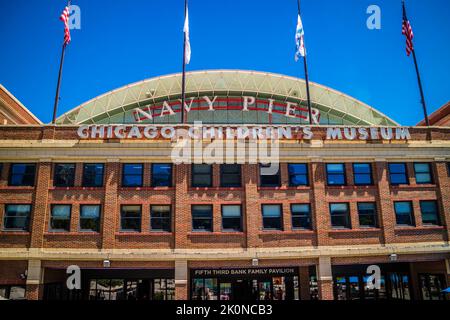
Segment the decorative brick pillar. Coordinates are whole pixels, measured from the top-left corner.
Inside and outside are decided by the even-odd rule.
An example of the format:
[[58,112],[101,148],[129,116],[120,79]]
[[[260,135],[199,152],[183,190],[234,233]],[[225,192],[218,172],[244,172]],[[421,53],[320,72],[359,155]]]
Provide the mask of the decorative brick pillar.
[[311,166],[311,177],[313,193],[313,198],[311,204],[311,210],[314,216],[314,228],[316,231],[317,238],[316,239],[317,245],[322,246],[329,244],[329,239],[328,232],[331,226],[328,204],[324,199],[326,199],[325,184],[326,177],[325,172],[325,167],[324,163],[317,159],[315,163],[314,161]]
[[380,222],[380,226],[383,226],[383,233],[384,243],[390,243],[394,242],[395,237],[395,233],[394,229],[396,224],[395,217],[391,196],[389,180],[388,175],[388,170],[387,163],[384,159],[380,159],[375,162],[375,180],[378,187],[377,200],[377,205],[379,212]]
[[42,248],[43,246],[44,234],[46,230],[46,226],[48,207],[48,202],[49,188],[53,180],[51,175],[52,169],[52,163],[48,160],[43,160],[37,164],[36,184],[33,202],[33,211],[31,224],[31,239],[30,248]]
[[438,188],[437,191],[437,196],[440,201],[439,206],[440,217],[442,225],[446,227],[447,241],[450,240],[450,191],[450,172],[448,172],[447,163],[444,161],[439,161],[438,158],[436,163],[435,177],[435,181]]
[[175,206],[174,227],[175,245],[175,249],[186,249],[188,246],[188,234],[191,230],[191,206],[188,192],[190,176],[190,164],[180,164],[174,165],[175,189],[174,208]]
[[186,260],[178,260],[176,261],[175,262],[175,299],[178,300],[188,300],[188,261]]
[[41,266],[41,260],[29,260],[28,263],[26,286],[26,300],[42,300],[43,296],[43,270]]
[[247,238],[247,248],[253,248],[258,247],[260,242],[259,234],[262,228],[261,207],[259,200],[258,182],[259,168],[258,164],[249,164],[242,170],[244,184],[245,194],[245,227]]
[[105,192],[103,216],[102,227],[102,248],[106,249],[110,249],[114,248],[115,242],[115,233],[117,229],[117,221],[119,221],[120,209],[118,206],[118,189],[120,182],[121,166],[118,159],[109,159],[105,171]]
[[333,287],[332,269],[331,264],[331,257],[319,257],[319,263],[317,267],[319,299],[322,300],[334,300]]

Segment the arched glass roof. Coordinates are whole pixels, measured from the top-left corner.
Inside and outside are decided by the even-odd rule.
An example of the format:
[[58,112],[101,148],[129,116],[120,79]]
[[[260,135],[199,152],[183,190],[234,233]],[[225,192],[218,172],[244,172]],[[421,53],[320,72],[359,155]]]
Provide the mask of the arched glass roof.
[[[130,114],[137,108],[143,108],[150,105],[156,106],[164,101],[178,101],[181,97],[181,74],[170,75],[153,78],[128,85],[97,97],[64,114],[56,120],[58,124],[109,124],[130,123],[135,120]],[[236,70],[210,70],[206,71],[187,72],[186,77],[186,97],[191,98],[207,96],[234,97],[251,96],[257,99],[273,99],[277,101],[296,103],[301,106],[306,106],[306,89],[304,80],[292,77],[277,74],[261,72]],[[312,106],[320,111],[320,124],[367,125],[394,126],[398,125],[395,121],[371,107],[349,96],[324,86],[314,83],[310,83],[310,87]],[[237,123],[262,123],[250,117],[248,121],[240,119]],[[180,119],[167,117],[166,123],[177,123]],[[228,117],[227,123],[234,124],[233,117]],[[205,113],[209,111],[197,111]]]

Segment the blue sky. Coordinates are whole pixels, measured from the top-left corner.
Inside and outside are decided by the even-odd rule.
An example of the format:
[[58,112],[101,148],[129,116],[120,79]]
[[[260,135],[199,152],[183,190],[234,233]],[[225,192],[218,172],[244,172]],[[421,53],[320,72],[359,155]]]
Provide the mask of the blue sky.
[[[311,80],[343,92],[372,106],[404,125],[414,125],[423,118],[413,61],[405,55],[405,40],[401,33],[401,0],[302,0],[302,17],[305,30]],[[147,78],[181,71],[182,53],[183,0],[73,0],[73,4],[80,5],[82,13],[82,29],[72,31],[72,42],[67,51],[61,95],[59,115],[96,96],[124,85]],[[274,72],[304,78],[302,63],[294,63],[294,40],[297,4],[295,0],[190,0],[191,40],[193,54],[188,70],[216,69],[243,69]],[[0,38],[2,42],[0,53],[0,82],[44,122],[50,122],[55,91],[63,30],[58,17],[65,4],[65,0],[0,0]],[[450,26],[447,19],[450,14],[450,0],[408,0],[407,4],[409,17],[415,33],[415,45],[419,61],[429,113],[450,100]],[[368,30],[366,8],[373,4],[380,6],[382,30]]]

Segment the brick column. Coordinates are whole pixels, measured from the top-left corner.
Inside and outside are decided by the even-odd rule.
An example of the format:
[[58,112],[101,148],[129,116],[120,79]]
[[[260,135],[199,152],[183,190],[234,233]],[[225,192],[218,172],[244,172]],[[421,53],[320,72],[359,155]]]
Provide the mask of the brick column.
[[449,174],[447,170],[447,163],[443,161],[437,161],[436,164],[436,169],[435,180],[437,188],[437,196],[439,200],[439,207],[440,217],[442,225],[446,227],[447,241],[450,239],[450,186],[450,181]]
[[389,180],[388,175],[387,163],[385,161],[377,160],[375,163],[375,172],[374,176],[375,182],[378,186],[377,201],[377,207],[380,213],[379,215],[380,219],[380,226],[382,226],[383,233],[384,243],[390,243],[394,242],[395,234],[394,229],[396,224],[392,200],[391,197]]
[[175,247],[177,249],[186,249],[188,245],[187,242],[187,235],[191,230],[191,207],[188,192],[188,185],[190,178],[190,164],[180,164],[178,165],[174,165],[175,189],[175,199],[174,225]]
[[31,239],[30,248],[43,248],[43,243],[44,233],[47,227],[46,222],[48,207],[48,192],[50,185],[52,182],[51,174],[52,168],[52,163],[48,160],[44,160],[37,165],[36,186],[33,202],[33,212],[31,224]]
[[118,229],[117,228],[119,220],[120,212],[118,201],[118,189],[120,181],[121,170],[121,166],[118,159],[109,159],[105,169],[105,192],[103,216],[102,227],[102,248],[106,249],[110,249],[114,248],[115,240],[115,233]]
[[42,300],[43,294],[43,270],[41,266],[41,260],[29,260],[28,263],[27,275],[26,286],[26,300]]
[[188,261],[186,260],[178,260],[176,261],[175,262],[175,300],[188,300],[188,287],[189,289],[188,282]]
[[316,160],[312,165],[311,177],[313,194],[313,199],[311,204],[312,208],[312,212],[314,216],[314,229],[316,230],[317,244],[320,246],[327,245],[329,241],[328,232],[330,228],[331,224],[328,203],[323,199],[326,199],[325,186],[325,180],[326,180],[324,164],[320,161]]
[[259,234],[262,228],[261,207],[259,200],[258,183],[258,178],[259,170],[257,164],[249,164],[246,166],[247,170],[243,168],[245,196],[245,227],[247,238],[247,247],[252,248],[259,246]]
[[333,283],[331,263],[331,257],[319,257],[319,263],[317,266],[317,278],[318,282],[319,300],[334,300],[333,287]]
[[310,283],[309,267],[305,266],[307,267],[300,267],[299,270],[299,275],[300,295],[300,300],[309,300],[311,299],[310,294]]

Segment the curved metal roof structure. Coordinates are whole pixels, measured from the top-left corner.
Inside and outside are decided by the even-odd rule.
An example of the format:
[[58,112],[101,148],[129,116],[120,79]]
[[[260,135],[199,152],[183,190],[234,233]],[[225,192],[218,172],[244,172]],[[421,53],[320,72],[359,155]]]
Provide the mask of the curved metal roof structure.
[[[186,97],[216,96],[240,96],[247,95],[259,98],[267,98],[304,104],[306,100],[306,89],[304,80],[292,77],[277,74],[261,72],[236,70],[209,70],[205,71],[190,72],[186,74]],[[164,101],[180,99],[181,95],[181,74],[170,75],[153,78],[128,85],[97,97],[85,103],[66,113],[57,119],[57,124],[75,124],[120,123],[118,115],[140,107]],[[314,108],[316,108],[329,119],[333,119],[332,123],[327,124],[397,126],[397,123],[385,115],[364,103],[344,94],[327,87],[314,83],[310,83],[311,99]]]

